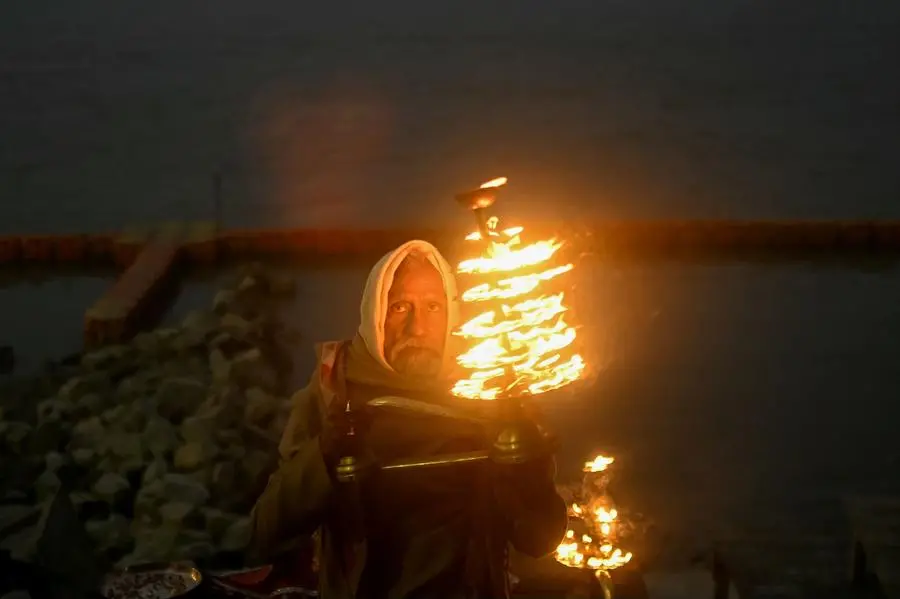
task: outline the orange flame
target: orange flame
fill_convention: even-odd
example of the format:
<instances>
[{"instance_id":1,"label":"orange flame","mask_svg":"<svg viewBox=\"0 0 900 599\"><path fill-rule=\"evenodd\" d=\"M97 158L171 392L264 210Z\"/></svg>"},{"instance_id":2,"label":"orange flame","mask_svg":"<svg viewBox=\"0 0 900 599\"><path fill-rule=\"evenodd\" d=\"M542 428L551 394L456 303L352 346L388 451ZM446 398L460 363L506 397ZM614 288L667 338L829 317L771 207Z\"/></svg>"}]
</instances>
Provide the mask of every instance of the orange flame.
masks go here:
<instances>
[{"instance_id":1,"label":"orange flame","mask_svg":"<svg viewBox=\"0 0 900 599\"><path fill-rule=\"evenodd\" d=\"M607 495L588 499L588 503L585 507L574 501L569 507L569 520L570 526L563 541L557 548L555 554L556 560L567 566L597 570L608 570L620 567L631 561L633 555L615 546L618 512ZM614 458L599 455L592 460L585 463L585 473L603 472L614 462Z\"/></svg>"},{"instance_id":2,"label":"orange flame","mask_svg":"<svg viewBox=\"0 0 900 599\"><path fill-rule=\"evenodd\" d=\"M565 293L543 294L540 286L574 269L572 263L556 266L547 264L563 244L554 239L523 243L521 236L523 227L516 227L498 231L499 218L491 217L486 224L490 238L485 248L480 231L467 235L466 240L482 242L483 251L477 256L463 260L458 266L458 273L481 276L489 280L464 290L461 295L462 301L468 303L491 302L491 306L462 325L455 333L469 342L468 349L457 357L458 364L470 372L469 376L457 382L452 390L455 395L472 399L493 400L505 394L536 395L561 387L580 378L586 366L582 357L570 349L576 337L576 329L566 322ZM493 187L505 184L505 177L485 183L482 187Z\"/></svg>"},{"instance_id":3,"label":"orange flame","mask_svg":"<svg viewBox=\"0 0 900 599\"><path fill-rule=\"evenodd\" d=\"M602 454L597 456L592 460L585 463L584 472L596 472L605 471L615 460L616 458L604 456Z\"/></svg>"},{"instance_id":4,"label":"orange flame","mask_svg":"<svg viewBox=\"0 0 900 599\"><path fill-rule=\"evenodd\" d=\"M493 188L500 187L506 184L508 180L506 177L500 177L489 181L481 185L480 188L483 189Z\"/></svg>"}]
</instances>

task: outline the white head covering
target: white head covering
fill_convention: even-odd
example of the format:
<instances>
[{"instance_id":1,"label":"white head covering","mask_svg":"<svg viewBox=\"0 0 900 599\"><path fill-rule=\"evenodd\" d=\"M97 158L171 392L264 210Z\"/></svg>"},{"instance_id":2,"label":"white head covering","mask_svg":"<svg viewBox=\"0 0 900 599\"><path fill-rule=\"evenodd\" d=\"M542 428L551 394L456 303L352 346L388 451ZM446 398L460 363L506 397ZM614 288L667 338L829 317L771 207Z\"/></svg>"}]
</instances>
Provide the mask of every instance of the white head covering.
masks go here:
<instances>
[{"instance_id":1,"label":"white head covering","mask_svg":"<svg viewBox=\"0 0 900 599\"><path fill-rule=\"evenodd\" d=\"M396 271L407 256L415 251L424 255L440 274L447 299L447 331L445 339L445 350L449 345L448 341L459 320L458 294L453 270L434 245L420 240L413 240L403 244L380 259L370 272L364 291L360 307L360 322L359 333L369 353L385 369L393 371L392 367L387 363L384 353L384 343L385 335L384 326L388 305L388 296ZM454 358L445 352L444 361L445 369L454 363Z\"/></svg>"}]
</instances>

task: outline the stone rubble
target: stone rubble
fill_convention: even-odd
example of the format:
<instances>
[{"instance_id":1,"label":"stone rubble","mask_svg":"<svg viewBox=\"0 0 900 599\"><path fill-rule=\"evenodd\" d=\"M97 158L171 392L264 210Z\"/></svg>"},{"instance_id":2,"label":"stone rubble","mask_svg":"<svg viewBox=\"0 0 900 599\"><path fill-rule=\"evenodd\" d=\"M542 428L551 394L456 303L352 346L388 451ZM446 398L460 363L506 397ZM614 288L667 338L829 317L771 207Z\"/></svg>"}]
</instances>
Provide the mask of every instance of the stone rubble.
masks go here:
<instances>
[{"instance_id":1,"label":"stone rubble","mask_svg":"<svg viewBox=\"0 0 900 599\"><path fill-rule=\"evenodd\" d=\"M217 293L209 310L190 313L179 326L140 333L128 344L100 349L69 360L39 381L28 382L0 397L0 548L23 562L33 559L37 543L34 513L47 505L61 488L65 490L100 558L120 566L143 562L208 558L220 552L241 552L248 541L250 508L277 462L277 444L289 411L290 356L286 344L298 338L277 319L277 305L293 293L294 279L253 264L240 270L235 284Z\"/></svg>"}]
</instances>

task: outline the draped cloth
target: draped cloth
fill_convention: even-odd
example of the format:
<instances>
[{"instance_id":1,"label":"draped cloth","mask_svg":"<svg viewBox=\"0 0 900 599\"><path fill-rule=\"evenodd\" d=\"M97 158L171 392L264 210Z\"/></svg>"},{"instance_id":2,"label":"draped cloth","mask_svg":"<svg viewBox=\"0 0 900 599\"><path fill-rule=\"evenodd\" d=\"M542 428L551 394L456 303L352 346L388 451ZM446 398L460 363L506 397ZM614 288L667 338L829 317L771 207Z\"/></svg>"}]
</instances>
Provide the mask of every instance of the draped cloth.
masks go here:
<instances>
[{"instance_id":1,"label":"draped cloth","mask_svg":"<svg viewBox=\"0 0 900 599\"><path fill-rule=\"evenodd\" d=\"M370 272L361 301L359 327L352 340L319 344L317 366L309 386L294 395L294 405L280 444L281 463L254 509L254 547L263 555L290 545L290 539L317 531L320 547L320 591L323 599L352 597L362 599L493 599L507 596L507 543L516 545L515 532L523 530L545 542L525 549L525 553L544 553L561 539L565 529L565 506L554 493L524 526L514 525L495 505L491 467L486 463L441 467L437 470L376 473L351 494L342 489L325 467L318 440L329 407L335 400L359 410L376 397L392 395L480 411L480 403L452 398L449 393L456 371L453 331L459 318L457 290L451 267L430 243L411 240L383 257ZM441 275L447 297L448 314L444 358L439 376L429 379L401 375L388 365L384 355L384 326L390 288L399 265L413 251L422 253ZM424 416L383 412L373 415L364 443L380 462L486 448L487 437L478 425ZM360 530L348 530L348 510L360 510ZM352 494L355 508L346 500Z\"/></svg>"}]
</instances>

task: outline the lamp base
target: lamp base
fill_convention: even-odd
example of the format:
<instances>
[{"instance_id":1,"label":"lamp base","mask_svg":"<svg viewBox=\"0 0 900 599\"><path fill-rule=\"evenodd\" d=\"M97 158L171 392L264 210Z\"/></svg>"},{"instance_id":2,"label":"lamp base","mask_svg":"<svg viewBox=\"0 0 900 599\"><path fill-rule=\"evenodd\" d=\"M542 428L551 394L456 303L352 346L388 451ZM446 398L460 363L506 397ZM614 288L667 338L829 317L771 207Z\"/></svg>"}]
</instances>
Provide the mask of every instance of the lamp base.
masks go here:
<instances>
[{"instance_id":1,"label":"lamp base","mask_svg":"<svg viewBox=\"0 0 900 599\"><path fill-rule=\"evenodd\" d=\"M504 423L496 437L490 451L490 457L495 463L504 464L520 464L550 455L555 451L556 441L554 437L529 420L520 419Z\"/></svg>"},{"instance_id":2,"label":"lamp base","mask_svg":"<svg viewBox=\"0 0 900 599\"><path fill-rule=\"evenodd\" d=\"M336 479L342 483L349 483L358 482L361 478L366 476L375 466L375 462L371 458L359 455L345 455L339 459L335 469Z\"/></svg>"}]
</instances>

